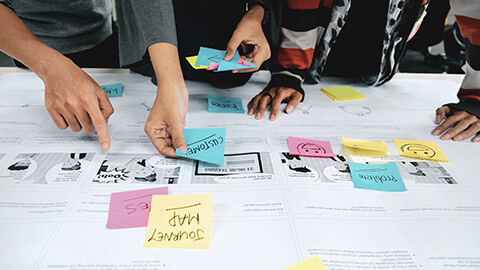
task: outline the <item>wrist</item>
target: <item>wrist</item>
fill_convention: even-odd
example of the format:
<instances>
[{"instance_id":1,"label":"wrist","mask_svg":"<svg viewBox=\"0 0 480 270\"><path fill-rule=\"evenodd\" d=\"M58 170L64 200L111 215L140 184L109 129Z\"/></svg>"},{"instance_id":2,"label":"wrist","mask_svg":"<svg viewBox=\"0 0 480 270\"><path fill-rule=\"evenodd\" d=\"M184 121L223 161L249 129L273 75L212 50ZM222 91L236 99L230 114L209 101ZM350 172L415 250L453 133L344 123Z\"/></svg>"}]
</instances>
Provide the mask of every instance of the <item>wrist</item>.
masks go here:
<instances>
[{"instance_id":1,"label":"wrist","mask_svg":"<svg viewBox=\"0 0 480 270\"><path fill-rule=\"evenodd\" d=\"M265 14L265 10L264 7L258 4L254 4L248 11L245 15L246 18L254 20L261 24L263 22Z\"/></svg>"},{"instance_id":2,"label":"wrist","mask_svg":"<svg viewBox=\"0 0 480 270\"><path fill-rule=\"evenodd\" d=\"M42 57L40 57L31 63L25 63L26 66L30 68L33 72L37 74L41 80L45 82L49 80L49 79L58 75L58 73L65 72L68 68L69 65L75 65L71 60L55 50L50 50L52 51L45 52Z\"/></svg>"}]
</instances>

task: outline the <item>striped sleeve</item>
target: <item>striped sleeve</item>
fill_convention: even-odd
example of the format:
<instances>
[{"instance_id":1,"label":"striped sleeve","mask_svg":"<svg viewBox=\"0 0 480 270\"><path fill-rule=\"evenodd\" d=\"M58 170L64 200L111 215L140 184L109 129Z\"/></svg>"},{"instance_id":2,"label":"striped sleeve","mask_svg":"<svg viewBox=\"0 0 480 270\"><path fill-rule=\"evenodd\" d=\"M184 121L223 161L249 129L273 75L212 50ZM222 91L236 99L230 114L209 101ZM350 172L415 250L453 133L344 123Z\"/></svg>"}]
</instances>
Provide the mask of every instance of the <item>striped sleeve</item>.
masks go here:
<instances>
[{"instance_id":1,"label":"striped sleeve","mask_svg":"<svg viewBox=\"0 0 480 270\"><path fill-rule=\"evenodd\" d=\"M322 35L330 19L332 0L305 0L301 1L295 0L286 0L284 4L284 10L281 29L282 39L278 50L270 66L270 70L272 75L271 80L267 88L278 87L280 86L292 88L304 94L304 90L300 87L311 64L314 56L314 52L317 42Z\"/></svg>"},{"instance_id":2,"label":"striped sleeve","mask_svg":"<svg viewBox=\"0 0 480 270\"><path fill-rule=\"evenodd\" d=\"M464 78L460 89L458 93L458 98L461 100L473 100L480 101L480 2L477 0L451 0L451 5L456 19L465 42L467 54L466 69L466 74Z\"/></svg>"}]
</instances>

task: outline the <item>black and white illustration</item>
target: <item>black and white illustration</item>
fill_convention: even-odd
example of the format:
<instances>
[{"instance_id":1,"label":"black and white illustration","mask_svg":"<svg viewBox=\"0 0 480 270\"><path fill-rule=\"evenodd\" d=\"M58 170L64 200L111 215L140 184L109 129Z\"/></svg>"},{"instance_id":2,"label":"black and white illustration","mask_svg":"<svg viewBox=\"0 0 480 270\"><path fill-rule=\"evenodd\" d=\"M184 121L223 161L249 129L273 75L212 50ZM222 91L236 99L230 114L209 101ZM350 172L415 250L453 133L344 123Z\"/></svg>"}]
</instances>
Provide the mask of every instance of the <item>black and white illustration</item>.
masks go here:
<instances>
[{"instance_id":1,"label":"black and white illustration","mask_svg":"<svg viewBox=\"0 0 480 270\"><path fill-rule=\"evenodd\" d=\"M7 167L0 175L0 181L10 183L24 183L47 184L62 184L75 183L79 181L82 175L89 165L95 153L23 153L17 155L7 166Z\"/></svg>"},{"instance_id":2,"label":"black and white illustration","mask_svg":"<svg viewBox=\"0 0 480 270\"><path fill-rule=\"evenodd\" d=\"M289 181L318 182L326 182L335 183L352 181L351 180L350 172L346 158L343 156L339 155L335 157L328 158L308 157L295 155L291 155L287 152L282 152L280 155L282 166Z\"/></svg>"},{"instance_id":3,"label":"black and white illustration","mask_svg":"<svg viewBox=\"0 0 480 270\"><path fill-rule=\"evenodd\" d=\"M340 109L346 113L357 116L359 116L361 117L372 113L371 109L368 106L356 104L346 104L338 106Z\"/></svg>"},{"instance_id":4,"label":"black and white illustration","mask_svg":"<svg viewBox=\"0 0 480 270\"><path fill-rule=\"evenodd\" d=\"M396 161L399 171L404 181L410 181L415 183L424 184L459 184L439 162L421 161Z\"/></svg>"},{"instance_id":5,"label":"black and white illustration","mask_svg":"<svg viewBox=\"0 0 480 270\"><path fill-rule=\"evenodd\" d=\"M108 183L119 184L126 183L161 184L177 184L180 172L180 160L165 157L157 155L141 154L126 154L115 153L111 154L108 154L102 163L93 181L95 183Z\"/></svg>"},{"instance_id":6,"label":"black and white illustration","mask_svg":"<svg viewBox=\"0 0 480 270\"><path fill-rule=\"evenodd\" d=\"M248 152L246 153L225 154L225 161L223 165L218 165L204 162L196 161L191 183L194 184L239 184L262 183L275 183L273 166L269 152Z\"/></svg>"}]
</instances>

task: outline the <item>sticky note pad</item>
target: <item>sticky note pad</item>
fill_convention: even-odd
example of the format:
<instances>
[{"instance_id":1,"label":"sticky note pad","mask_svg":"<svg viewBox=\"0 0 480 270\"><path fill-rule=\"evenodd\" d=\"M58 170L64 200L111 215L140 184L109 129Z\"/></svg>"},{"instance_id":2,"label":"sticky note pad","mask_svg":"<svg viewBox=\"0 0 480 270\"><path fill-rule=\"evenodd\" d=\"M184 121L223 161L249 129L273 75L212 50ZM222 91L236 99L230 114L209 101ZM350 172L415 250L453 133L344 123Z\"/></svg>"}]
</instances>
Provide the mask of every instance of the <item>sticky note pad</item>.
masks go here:
<instances>
[{"instance_id":1,"label":"sticky note pad","mask_svg":"<svg viewBox=\"0 0 480 270\"><path fill-rule=\"evenodd\" d=\"M224 158L225 144L226 128L206 128L202 129L183 129L184 138L186 142L187 146L187 152L186 154L176 148L175 155L182 157L203 161L210 163L219 164L224 164Z\"/></svg>"},{"instance_id":2,"label":"sticky note pad","mask_svg":"<svg viewBox=\"0 0 480 270\"><path fill-rule=\"evenodd\" d=\"M154 195L152 198L152 204L146 232L146 236L143 247L154 248L175 248L198 249L209 249L211 240L213 195L209 194L197 194L195 195Z\"/></svg>"},{"instance_id":3,"label":"sticky note pad","mask_svg":"<svg viewBox=\"0 0 480 270\"><path fill-rule=\"evenodd\" d=\"M297 264L286 269L287 270L327 270L318 256L315 256L311 258Z\"/></svg>"},{"instance_id":4,"label":"sticky note pad","mask_svg":"<svg viewBox=\"0 0 480 270\"><path fill-rule=\"evenodd\" d=\"M198 56L188 56L190 57L186 57L187 62L195 69L208 69L209 67L210 66L202 65L199 66L195 65L195 64L197 60Z\"/></svg>"},{"instance_id":5,"label":"sticky note pad","mask_svg":"<svg viewBox=\"0 0 480 270\"><path fill-rule=\"evenodd\" d=\"M241 98L236 98L219 96L211 94L208 94L208 112L213 113L234 113L243 114L245 113L242 102Z\"/></svg>"},{"instance_id":6,"label":"sticky note pad","mask_svg":"<svg viewBox=\"0 0 480 270\"><path fill-rule=\"evenodd\" d=\"M112 193L110 199L110 203L106 228L111 229L131 228L138 227L143 227L147 226L148 219L151 203L152 195L164 195L168 194L168 187L159 187L161 188L156 188L137 190L122 192Z\"/></svg>"},{"instance_id":7,"label":"sticky note pad","mask_svg":"<svg viewBox=\"0 0 480 270\"><path fill-rule=\"evenodd\" d=\"M349 167L351 172L351 176L354 184L354 187L358 188L382 191L405 191L406 188L399 172L397 165L393 162L382 164L367 164L351 162L348 162Z\"/></svg>"},{"instance_id":8,"label":"sticky note pad","mask_svg":"<svg viewBox=\"0 0 480 270\"><path fill-rule=\"evenodd\" d=\"M108 97L122 97L123 95L123 85L120 83L114 83L116 84L101 85L100 87L106 91Z\"/></svg>"},{"instance_id":9,"label":"sticky note pad","mask_svg":"<svg viewBox=\"0 0 480 270\"><path fill-rule=\"evenodd\" d=\"M322 141L295 137L288 137L288 146L290 155L295 155L313 157L334 157L338 155L333 152L330 142L326 141Z\"/></svg>"},{"instance_id":10,"label":"sticky note pad","mask_svg":"<svg viewBox=\"0 0 480 270\"><path fill-rule=\"evenodd\" d=\"M354 148L367 150L378 151L392 151L388 149L386 147L385 141L374 141L364 140L354 139L342 138L342 143L344 146Z\"/></svg>"},{"instance_id":11,"label":"sticky note pad","mask_svg":"<svg viewBox=\"0 0 480 270\"><path fill-rule=\"evenodd\" d=\"M443 152L440 148L437 143L433 142L412 140L394 140L397 148L401 156L403 156L420 159L435 161L449 162L449 161Z\"/></svg>"},{"instance_id":12,"label":"sticky note pad","mask_svg":"<svg viewBox=\"0 0 480 270\"><path fill-rule=\"evenodd\" d=\"M335 87L321 88L321 91L331 98L336 101L365 99L364 95L352 88L348 86L341 86L339 87Z\"/></svg>"}]
</instances>

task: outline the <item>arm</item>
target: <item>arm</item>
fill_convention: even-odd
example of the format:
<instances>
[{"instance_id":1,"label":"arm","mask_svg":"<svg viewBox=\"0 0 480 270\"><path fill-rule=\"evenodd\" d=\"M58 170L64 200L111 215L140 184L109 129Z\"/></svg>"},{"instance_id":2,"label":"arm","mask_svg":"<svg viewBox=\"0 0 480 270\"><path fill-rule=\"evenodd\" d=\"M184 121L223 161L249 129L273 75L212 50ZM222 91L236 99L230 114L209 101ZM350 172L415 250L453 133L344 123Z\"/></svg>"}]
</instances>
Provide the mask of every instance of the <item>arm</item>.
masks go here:
<instances>
[{"instance_id":1,"label":"arm","mask_svg":"<svg viewBox=\"0 0 480 270\"><path fill-rule=\"evenodd\" d=\"M178 53L176 45L176 33L172 1L168 0L149 0L121 1L117 0L116 3L118 12L120 61L122 66L139 64L150 58L157 80L157 95L146 123L144 129L155 147L160 153L173 158L176 147L186 153L186 146L183 135L183 131L188 103L188 93L180 66Z\"/></svg>"},{"instance_id":2,"label":"arm","mask_svg":"<svg viewBox=\"0 0 480 270\"><path fill-rule=\"evenodd\" d=\"M174 157L175 149L179 149L184 152L188 151L183 136L183 131L188 103L188 92L185 84L180 66L178 52L176 46L168 43L157 43L149 46L148 51L154 68L158 83L157 95L152 109L145 125L145 131L158 151L164 155Z\"/></svg>"},{"instance_id":3,"label":"arm","mask_svg":"<svg viewBox=\"0 0 480 270\"><path fill-rule=\"evenodd\" d=\"M330 15L331 1L312 0L304 1L286 0L284 10L284 15L282 19L282 40L273 62L270 67L272 75L271 81L263 91L252 99L248 106L248 114L252 115L257 111L255 118L261 120L267 106L271 103L272 108L269 120L275 120L280 108L281 102L288 101L286 112L289 113L293 112L299 102L303 100L304 92L301 86L306 73L312 62L315 48L318 37L322 35L326 25L323 24L329 20L319 20L324 16Z\"/></svg>"},{"instance_id":4,"label":"arm","mask_svg":"<svg viewBox=\"0 0 480 270\"><path fill-rule=\"evenodd\" d=\"M45 106L56 125L61 129L70 127L72 131L79 131L83 129L87 132L97 131L102 149L106 151L110 146L110 140L106 121L113 112L113 108L110 103L106 94L92 78L85 73L69 59L40 41L12 10L0 3L0 50L21 62L41 78L45 86Z\"/></svg>"},{"instance_id":5,"label":"arm","mask_svg":"<svg viewBox=\"0 0 480 270\"><path fill-rule=\"evenodd\" d=\"M447 140L452 139L456 141L461 141L470 137L480 131L480 7L477 0L468 0L466 1L451 1L453 10L462 34L464 36L467 49L467 71L457 96L461 100L457 103L447 104L437 109L435 123L440 125L432 131L432 135L439 136L443 140ZM473 142L480 142L480 134L473 138Z\"/></svg>"},{"instance_id":6,"label":"arm","mask_svg":"<svg viewBox=\"0 0 480 270\"><path fill-rule=\"evenodd\" d=\"M235 73L238 72L240 73L253 72L259 69L263 62L271 57L270 47L262 29L262 23L264 19L266 10L260 5L254 5L244 16L237 26L228 44L227 43L226 53L224 60L228 61L232 59L239 46L242 46L243 51L247 54L241 56L243 59L251 62L257 66L256 68L252 68L232 71Z\"/></svg>"}]
</instances>

